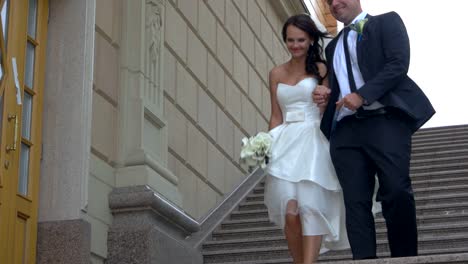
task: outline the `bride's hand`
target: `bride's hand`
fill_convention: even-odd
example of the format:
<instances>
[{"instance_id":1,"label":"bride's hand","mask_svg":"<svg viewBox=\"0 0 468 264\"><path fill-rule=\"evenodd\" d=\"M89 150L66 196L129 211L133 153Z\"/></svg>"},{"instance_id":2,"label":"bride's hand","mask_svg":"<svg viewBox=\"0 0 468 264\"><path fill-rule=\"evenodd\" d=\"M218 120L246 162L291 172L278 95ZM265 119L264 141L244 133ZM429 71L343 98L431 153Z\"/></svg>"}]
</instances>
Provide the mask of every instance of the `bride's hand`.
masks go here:
<instances>
[{"instance_id":1,"label":"bride's hand","mask_svg":"<svg viewBox=\"0 0 468 264\"><path fill-rule=\"evenodd\" d=\"M329 97L331 91L328 87L321 85L317 85L312 94L312 98L315 104L316 103L319 107L323 107L327 105Z\"/></svg>"}]
</instances>

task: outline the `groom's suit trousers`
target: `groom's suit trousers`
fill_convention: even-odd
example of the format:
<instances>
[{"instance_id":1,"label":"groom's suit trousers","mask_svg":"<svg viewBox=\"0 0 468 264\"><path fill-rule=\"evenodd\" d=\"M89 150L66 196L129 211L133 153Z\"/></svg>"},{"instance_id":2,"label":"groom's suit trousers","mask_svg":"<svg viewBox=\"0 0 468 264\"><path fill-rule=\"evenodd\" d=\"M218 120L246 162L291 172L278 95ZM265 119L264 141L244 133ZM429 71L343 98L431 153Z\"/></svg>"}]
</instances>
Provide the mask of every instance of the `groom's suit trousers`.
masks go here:
<instances>
[{"instance_id":1,"label":"groom's suit trousers","mask_svg":"<svg viewBox=\"0 0 468 264\"><path fill-rule=\"evenodd\" d=\"M417 233L415 203L409 175L409 167L411 151L411 140L412 130L407 116L396 111L389 111L389 113L361 119L351 116L346 117L337 123L330 140L330 153L343 191L346 208L346 225L354 259L376 258L376 236L374 218L372 212L372 199L374 191L375 175L377 175L380 185L377 196L377 200L382 202L382 212L386 221L388 236L392 257L412 256L417 255Z\"/></svg>"}]
</instances>

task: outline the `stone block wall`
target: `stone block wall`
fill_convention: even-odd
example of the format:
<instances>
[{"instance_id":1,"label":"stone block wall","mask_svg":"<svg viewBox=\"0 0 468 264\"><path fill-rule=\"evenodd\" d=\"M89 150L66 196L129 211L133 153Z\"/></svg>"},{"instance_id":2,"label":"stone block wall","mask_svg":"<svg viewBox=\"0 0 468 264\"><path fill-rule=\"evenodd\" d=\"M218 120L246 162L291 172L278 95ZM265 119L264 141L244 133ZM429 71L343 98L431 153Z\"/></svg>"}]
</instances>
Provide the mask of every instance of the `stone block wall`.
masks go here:
<instances>
[{"instance_id":1,"label":"stone block wall","mask_svg":"<svg viewBox=\"0 0 468 264\"><path fill-rule=\"evenodd\" d=\"M287 60L288 54L282 43L280 33L282 22L270 0L167 0L166 5L164 63L165 115L168 121L169 133L169 152L168 161L169 167L179 178L179 189L183 197L183 209L197 219L201 219L245 178L246 170L239 163L239 156L242 137L255 134L259 131L267 131L270 111L270 101L268 85L268 72L275 65Z\"/></svg>"},{"instance_id":2,"label":"stone block wall","mask_svg":"<svg viewBox=\"0 0 468 264\"><path fill-rule=\"evenodd\" d=\"M120 22L122 4L120 0L97 0L96 5L94 60L94 70L92 115L90 171L88 181L88 198L86 209L82 214L83 219L91 224L91 263L102 263L107 256L107 241L108 229L113 220L109 208L108 195L115 186L115 180L114 169L116 161L117 150L119 97L119 51L121 27Z\"/></svg>"}]
</instances>

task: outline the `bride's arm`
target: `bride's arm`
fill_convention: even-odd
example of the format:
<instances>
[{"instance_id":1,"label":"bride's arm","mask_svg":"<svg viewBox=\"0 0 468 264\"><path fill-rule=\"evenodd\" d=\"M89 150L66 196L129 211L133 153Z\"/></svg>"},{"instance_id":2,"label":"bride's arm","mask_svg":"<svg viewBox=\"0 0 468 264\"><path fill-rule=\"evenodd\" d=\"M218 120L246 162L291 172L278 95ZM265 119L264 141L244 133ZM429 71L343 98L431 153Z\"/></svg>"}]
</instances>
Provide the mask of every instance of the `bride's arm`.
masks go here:
<instances>
[{"instance_id":1,"label":"bride's arm","mask_svg":"<svg viewBox=\"0 0 468 264\"><path fill-rule=\"evenodd\" d=\"M270 95L271 101L271 114L269 124L269 130L270 130L279 125L283 123L283 119L281 109L278 103L277 98L277 90L278 82L276 79L275 73L278 69L274 68L270 71L269 76Z\"/></svg>"},{"instance_id":2,"label":"bride's arm","mask_svg":"<svg viewBox=\"0 0 468 264\"><path fill-rule=\"evenodd\" d=\"M327 92L320 93L324 98L322 99L326 102L319 104L317 104L320 110L320 113L323 114L325 110L328 103L329 96L330 92L328 79L327 72L327 66L323 63L317 63L318 69L319 69L320 77L323 78L322 81L321 85L317 85L316 90L321 89L322 89Z\"/></svg>"}]
</instances>

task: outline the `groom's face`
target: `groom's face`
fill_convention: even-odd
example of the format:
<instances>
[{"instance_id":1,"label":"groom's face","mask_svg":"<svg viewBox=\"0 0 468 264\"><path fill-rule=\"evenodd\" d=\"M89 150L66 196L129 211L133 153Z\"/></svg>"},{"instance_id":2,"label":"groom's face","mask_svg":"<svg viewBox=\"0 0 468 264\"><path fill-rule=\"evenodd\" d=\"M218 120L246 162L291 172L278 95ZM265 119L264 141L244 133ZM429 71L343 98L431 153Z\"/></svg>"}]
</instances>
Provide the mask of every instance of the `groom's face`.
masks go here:
<instances>
[{"instance_id":1,"label":"groom's face","mask_svg":"<svg viewBox=\"0 0 468 264\"><path fill-rule=\"evenodd\" d=\"M361 5L360 4L360 0L327 0L328 6L329 4L331 14L339 21L344 23L346 25L352 22L353 19L359 15L362 11Z\"/></svg>"}]
</instances>

